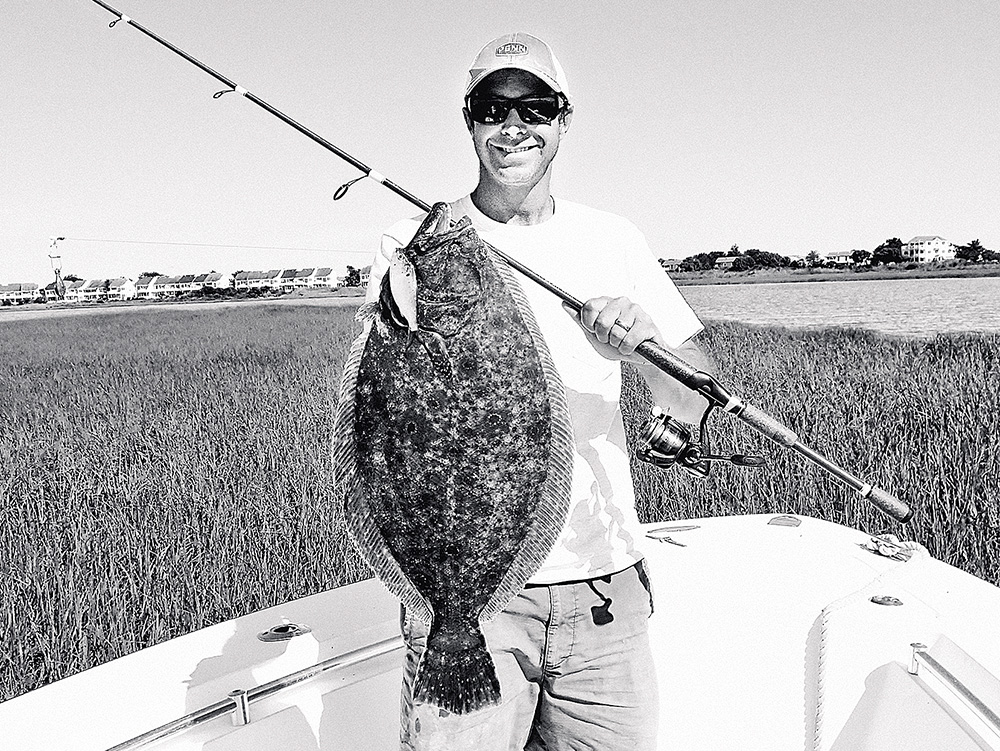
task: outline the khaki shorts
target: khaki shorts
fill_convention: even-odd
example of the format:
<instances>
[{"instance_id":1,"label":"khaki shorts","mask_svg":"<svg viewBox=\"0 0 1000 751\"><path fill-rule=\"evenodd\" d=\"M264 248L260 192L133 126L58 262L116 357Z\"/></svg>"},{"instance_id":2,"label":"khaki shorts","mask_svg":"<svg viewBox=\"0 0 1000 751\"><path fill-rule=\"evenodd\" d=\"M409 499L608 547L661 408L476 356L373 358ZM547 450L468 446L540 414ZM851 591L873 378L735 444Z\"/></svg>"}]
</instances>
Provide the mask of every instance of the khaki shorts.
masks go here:
<instances>
[{"instance_id":1,"label":"khaki shorts","mask_svg":"<svg viewBox=\"0 0 1000 751\"><path fill-rule=\"evenodd\" d=\"M501 689L501 704L463 715L451 714L432 705L413 704L411 686L418 662L426 643L426 628L419 620L402 615L402 629L407 648L401 703L401 747L406 751L522 751L526 749L564 750L643 751L654 749L659 709L655 675L647 632L647 620L652 610L652 598L642 561L629 569L593 580L552 585L528 585L494 621L483 624L483 631L497 668Z\"/></svg>"}]
</instances>

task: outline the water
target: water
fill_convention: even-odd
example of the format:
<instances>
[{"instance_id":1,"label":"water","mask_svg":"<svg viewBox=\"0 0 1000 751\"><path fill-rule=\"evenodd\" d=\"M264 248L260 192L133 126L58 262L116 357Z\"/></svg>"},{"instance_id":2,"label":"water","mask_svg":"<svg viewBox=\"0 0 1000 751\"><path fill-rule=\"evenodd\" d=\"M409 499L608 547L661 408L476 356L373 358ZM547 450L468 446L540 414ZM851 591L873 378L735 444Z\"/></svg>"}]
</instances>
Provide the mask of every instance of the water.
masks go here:
<instances>
[{"instance_id":1,"label":"water","mask_svg":"<svg viewBox=\"0 0 1000 751\"><path fill-rule=\"evenodd\" d=\"M834 326L863 328L894 335L924 337L942 333L971 332L1000 332L1000 277L971 277L967 278L914 279L712 285L680 287L683 295L703 320L728 320L761 325L778 325L793 328L818 328Z\"/></svg>"}]
</instances>

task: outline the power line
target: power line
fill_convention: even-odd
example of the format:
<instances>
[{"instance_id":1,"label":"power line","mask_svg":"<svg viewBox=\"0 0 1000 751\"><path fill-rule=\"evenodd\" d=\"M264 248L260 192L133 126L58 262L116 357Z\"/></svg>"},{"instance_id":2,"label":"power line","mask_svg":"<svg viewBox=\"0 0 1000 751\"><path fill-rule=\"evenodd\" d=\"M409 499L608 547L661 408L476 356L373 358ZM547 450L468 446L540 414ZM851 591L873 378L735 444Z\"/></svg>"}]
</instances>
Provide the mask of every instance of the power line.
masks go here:
<instances>
[{"instance_id":1,"label":"power line","mask_svg":"<svg viewBox=\"0 0 1000 751\"><path fill-rule=\"evenodd\" d=\"M60 240L83 242L133 244L199 247L229 248L234 249L295 251L352 254L358 254L370 256L374 255L375 250L338 250L330 249L272 246L253 246L228 244L196 243L160 241L136 240L106 239L70 237L61 237Z\"/></svg>"}]
</instances>

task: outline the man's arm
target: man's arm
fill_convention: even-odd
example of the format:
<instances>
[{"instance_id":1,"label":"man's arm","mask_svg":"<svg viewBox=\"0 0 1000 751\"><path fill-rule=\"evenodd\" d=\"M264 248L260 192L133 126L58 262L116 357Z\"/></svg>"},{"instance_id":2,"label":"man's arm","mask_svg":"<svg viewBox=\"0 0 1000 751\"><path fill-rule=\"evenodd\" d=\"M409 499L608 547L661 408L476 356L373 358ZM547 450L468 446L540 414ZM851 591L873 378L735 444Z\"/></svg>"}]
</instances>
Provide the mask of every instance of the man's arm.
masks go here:
<instances>
[{"instance_id":1,"label":"man's arm","mask_svg":"<svg viewBox=\"0 0 1000 751\"><path fill-rule=\"evenodd\" d=\"M563 306L591 336L590 342L604 357L627 361L636 365L651 391L654 402L676 419L690 423L698 423L708 404L706 399L683 385L634 352L642 342L650 341L674 353L699 370L710 373L713 367L709 357L691 339L677 348L669 347L660 331L647 313L638 305L626 297L598 297L586 301L578 315L567 303Z\"/></svg>"},{"instance_id":2,"label":"man's arm","mask_svg":"<svg viewBox=\"0 0 1000 751\"><path fill-rule=\"evenodd\" d=\"M659 406L673 417L687 423L697 424L709 403L704 397L688 388L644 359L640 362L633 361L649 388L653 398L653 403ZM689 340L677 348L666 348L699 371L710 373L714 372L714 364L709 356L693 340Z\"/></svg>"}]
</instances>

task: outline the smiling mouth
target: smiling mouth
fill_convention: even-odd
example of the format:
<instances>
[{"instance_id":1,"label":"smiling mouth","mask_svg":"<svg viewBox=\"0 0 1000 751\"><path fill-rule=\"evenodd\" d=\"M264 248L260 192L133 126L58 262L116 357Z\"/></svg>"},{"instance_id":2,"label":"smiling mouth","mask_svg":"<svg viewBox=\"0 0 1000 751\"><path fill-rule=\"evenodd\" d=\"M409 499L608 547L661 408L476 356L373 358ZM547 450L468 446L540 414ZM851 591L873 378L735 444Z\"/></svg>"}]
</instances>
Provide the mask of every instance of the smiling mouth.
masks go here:
<instances>
[{"instance_id":1,"label":"smiling mouth","mask_svg":"<svg viewBox=\"0 0 1000 751\"><path fill-rule=\"evenodd\" d=\"M490 142L490 146L506 154L513 154L526 152L534 148L540 148L541 144L533 137L529 137L515 144L507 144Z\"/></svg>"}]
</instances>

